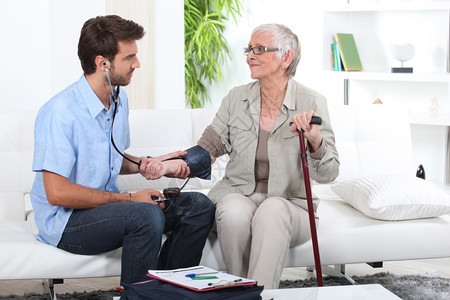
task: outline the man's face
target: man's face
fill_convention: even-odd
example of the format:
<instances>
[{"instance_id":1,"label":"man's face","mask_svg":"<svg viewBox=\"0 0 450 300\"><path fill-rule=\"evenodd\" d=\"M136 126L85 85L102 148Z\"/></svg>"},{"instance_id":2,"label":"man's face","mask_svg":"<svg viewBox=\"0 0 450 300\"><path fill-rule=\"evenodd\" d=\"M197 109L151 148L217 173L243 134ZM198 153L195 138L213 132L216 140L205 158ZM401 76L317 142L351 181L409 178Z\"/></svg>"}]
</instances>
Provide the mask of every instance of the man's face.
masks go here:
<instances>
[{"instance_id":1,"label":"man's face","mask_svg":"<svg viewBox=\"0 0 450 300\"><path fill-rule=\"evenodd\" d=\"M140 67L140 63L137 57L137 53L138 51L136 41L118 41L118 50L119 50L114 59L111 63L110 72L111 85L116 86L125 86L129 84L133 75L134 70Z\"/></svg>"}]
</instances>

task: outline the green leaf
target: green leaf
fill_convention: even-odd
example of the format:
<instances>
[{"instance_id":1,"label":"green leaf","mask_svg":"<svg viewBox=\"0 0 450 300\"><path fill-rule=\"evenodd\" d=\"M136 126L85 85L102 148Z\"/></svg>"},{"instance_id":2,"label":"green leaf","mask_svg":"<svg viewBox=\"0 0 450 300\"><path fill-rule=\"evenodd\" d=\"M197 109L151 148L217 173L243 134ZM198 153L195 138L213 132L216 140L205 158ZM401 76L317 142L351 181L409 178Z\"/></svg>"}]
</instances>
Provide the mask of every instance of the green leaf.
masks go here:
<instances>
[{"instance_id":1,"label":"green leaf","mask_svg":"<svg viewBox=\"0 0 450 300\"><path fill-rule=\"evenodd\" d=\"M203 82L223 81L223 74L220 68L220 63L225 61L226 58L231 58L223 33L226 28L226 24L222 21L229 19L230 13L237 25L237 16L240 16L240 12L243 7L240 0L184 0L185 45L185 73L186 95L186 105L195 108L203 107L206 101L209 101L207 90Z\"/></svg>"}]
</instances>

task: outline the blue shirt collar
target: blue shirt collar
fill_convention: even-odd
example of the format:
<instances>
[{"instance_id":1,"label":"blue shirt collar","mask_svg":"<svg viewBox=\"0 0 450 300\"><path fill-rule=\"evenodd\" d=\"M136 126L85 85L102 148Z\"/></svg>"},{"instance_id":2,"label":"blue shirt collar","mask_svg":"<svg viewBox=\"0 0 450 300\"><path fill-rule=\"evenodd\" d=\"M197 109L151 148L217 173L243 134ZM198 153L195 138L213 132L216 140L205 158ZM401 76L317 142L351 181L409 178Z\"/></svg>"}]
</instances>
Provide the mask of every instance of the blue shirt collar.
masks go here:
<instances>
[{"instance_id":1,"label":"blue shirt collar","mask_svg":"<svg viewBox=\"0 0 450 300\"><path fill-rule=\"evenodd\" d=\"M97 96L88 82L84 74L83 74L77 83L77 87L86 106L89 111L92 118L95 119L102 111L107 110L103 104ZM119 92L118 104L121 108L122 104L120 93ZM111 100L111 108L114 108L113 100ZM99 101L91 101L96 98Z\"/></svg>"}]
</instances>

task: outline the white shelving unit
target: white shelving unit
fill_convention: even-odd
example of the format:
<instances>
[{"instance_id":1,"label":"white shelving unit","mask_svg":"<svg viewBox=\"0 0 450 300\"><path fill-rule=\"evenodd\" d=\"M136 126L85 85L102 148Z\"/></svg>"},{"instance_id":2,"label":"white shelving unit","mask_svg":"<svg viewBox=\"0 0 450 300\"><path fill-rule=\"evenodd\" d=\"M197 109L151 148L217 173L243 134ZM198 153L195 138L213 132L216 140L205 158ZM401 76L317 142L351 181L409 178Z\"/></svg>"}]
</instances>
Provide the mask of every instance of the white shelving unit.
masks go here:
<instances>
[{"instance_id":1,"label":"white shelving unit","mask_svg":"<svg viewBox=\"0 0 450 300\"><path fill-rule=\"evenodd\" d=\"M450 1L387 0L381 1L356 0L346 1L341 0L335 5L328 3L323 12L323 70L326 76L334 81L342 81L343 87L342 104L369 104L380 98L382 102L388 104L405 105L411 113L412 130L426 126L430 130L445 132L438 137L444 149L438 154L445 157L446 164L442 168L443 175L434 180L450 184L449 134L450 122L450 68L449 63ZM336 32L353 33L364 71L348 72L339 72L331 71L330 52L330 44L335 42L334 36ZM415 48L415 56L409 61L403 63L404 67L413 67L413 73L391 73L391 67L400 67L401 63L393 58L390 51L391 44L411 43ZM438 116L431 116L428 110L432 98L438 101Z\"/></svg>"},{"instance_id":2,"label":"white shelving unit","mask_svg":"<svg viewBox=\"0 0 450 300\"><path fill-rule=\"evenodd\" d=\"M376 90L370 94L366 93L365 101L370 103L377 98L381 98L384 102L397 103L407 102L405 105L409 106L411 113L411 123L415 124L445 126L450 126L450 115L449 111L450 101L450 73L444 73L440 74L436 73L409 74L374 72L341 72L325 71L329 77L333 77L336 80L341 80L345 86L343 100L343 104L349 104L352 97L348 89L350 89L350 82L353 82L358 90ZM436 116L431 116L428 112L428 106L432 97L440 99L439 106L439 114ZM428 95L429 90L433 90L433 96ZM364 94L359 91L359 95ZM355 95L353 98L360 97ZM358 99L353 102L357 103Z\"/></svg>"}]
</instances>

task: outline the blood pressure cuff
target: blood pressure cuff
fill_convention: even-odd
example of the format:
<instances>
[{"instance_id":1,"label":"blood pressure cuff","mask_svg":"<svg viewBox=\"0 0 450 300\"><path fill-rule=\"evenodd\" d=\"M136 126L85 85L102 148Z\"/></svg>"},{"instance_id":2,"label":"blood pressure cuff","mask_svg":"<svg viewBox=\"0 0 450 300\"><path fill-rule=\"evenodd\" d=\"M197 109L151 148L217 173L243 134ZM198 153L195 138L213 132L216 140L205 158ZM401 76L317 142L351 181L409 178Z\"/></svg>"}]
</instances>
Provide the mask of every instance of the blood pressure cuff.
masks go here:
<instances>
[{"instance_id":1,"label":"blood pressure cuff","mask_svg":"<svg viewBox=\"0 0 450 300\"><path fill-rule=\"evenodd\" d=\"M211 180L211 157L208 151L197 145L185 150L188 154L183 157L190 169L190 173L189 177L197 177L202 179L206 179Z\"/></svg>"}]
</instances>

